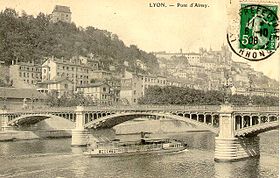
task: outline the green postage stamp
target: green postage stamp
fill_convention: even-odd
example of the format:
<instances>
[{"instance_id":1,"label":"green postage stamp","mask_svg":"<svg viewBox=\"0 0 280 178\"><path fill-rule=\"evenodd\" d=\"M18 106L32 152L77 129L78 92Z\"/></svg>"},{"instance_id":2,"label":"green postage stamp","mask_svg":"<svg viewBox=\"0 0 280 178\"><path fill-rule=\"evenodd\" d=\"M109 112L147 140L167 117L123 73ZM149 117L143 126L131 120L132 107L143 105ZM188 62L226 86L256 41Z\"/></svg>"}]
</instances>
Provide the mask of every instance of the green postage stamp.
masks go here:
<instances>
[{"instance_id":1,"label":"green postage stamp","mask_svg":"<svg viewBox=\"0 0 280 178\"><path fill-rule=\"evenodd\" d=\"M272 50L276 50L276 39L277 15L277 5L263 5L265 6L257 5L252 5L242 4L240 12L240 48L244 49L253 49L260 50L258 49Z\"/></svg>"},{"instance_id":2,"label":"green postage stamp","mask_svg":"<svg viewBox=\"0 0 280 178\"><path fill-rule=\"evenodd\" d=\"M239 15L239 25L237 22L230 28L231 30L228 34L228 41L231 48L237 55L246 59L253 61L257 61L265 59L272 55L276 50L279 46L279 38L278 15L278 5L274 4L247 4L240 4Z\"/></svg>"}]
</instances>

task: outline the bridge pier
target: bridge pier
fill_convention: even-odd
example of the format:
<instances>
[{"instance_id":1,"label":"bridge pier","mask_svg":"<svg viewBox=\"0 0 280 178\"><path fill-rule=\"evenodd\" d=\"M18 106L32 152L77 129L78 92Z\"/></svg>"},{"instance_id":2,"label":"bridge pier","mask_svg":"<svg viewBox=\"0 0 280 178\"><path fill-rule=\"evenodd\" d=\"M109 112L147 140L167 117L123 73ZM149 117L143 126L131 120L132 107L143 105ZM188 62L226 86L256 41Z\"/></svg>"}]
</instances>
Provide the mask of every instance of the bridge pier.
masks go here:
<instances>
[{"instance_id":1,"label":"bridge pier","mask_svg":"<svg viewBox=\"0 0 280 178\"><path fill-rule=\"evenodd\" d=\"M234 133L235 119L232 115L233 110L231 106L229 105L223 105L221 106L220 115L220 131L219 136L215 138L215 153L214 160L217 161L234 161L251 157L256 157L260 155L259 146L259 137L255 136L256 137L235 137Z\"/></svg>"},{"instance_id":2,"label":"bridge pier","mask_svg":"<svg viewBox=\"0 0 280 178\"><path fill-rule=\"evenodd\" d=\"M89 140L89 134L88 130L84 129L85 122L85 118L84 109L82 106L77 106L76 113L76 124L75 129L72 130L72 139L71 146L86 146L88 144Z\"/></svg>"}]
</instances>

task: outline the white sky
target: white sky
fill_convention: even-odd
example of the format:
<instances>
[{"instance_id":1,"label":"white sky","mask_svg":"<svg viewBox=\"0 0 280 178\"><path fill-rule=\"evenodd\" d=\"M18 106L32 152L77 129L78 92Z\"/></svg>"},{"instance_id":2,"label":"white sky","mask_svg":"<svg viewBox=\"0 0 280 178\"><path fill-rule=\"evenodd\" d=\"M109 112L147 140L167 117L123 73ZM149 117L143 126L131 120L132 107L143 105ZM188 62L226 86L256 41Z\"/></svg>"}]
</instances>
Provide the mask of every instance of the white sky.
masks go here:
<instances>
[{"instance_id":1,"label":"white sky","mask_svg":"<svg viewBox=\"0 0 280 178\"><path fill-rule=\"evenodd\" d=\"M227 44L226 39L226 26L227 24L226 7L222 0L198 0L194 1L182 0L177 1L171 0L163 0L157 2L165 2L168 6L169 4L198 2L209 5L209 8L179 8L175 7L159 8L153 8L148 5L154 1L140 0L58 0L0 0L0 9L3 10L7 7L16 9L19 13L23 10L29 14L36 15L40 12L50 14L55 5L65 5L70 7L72 12L72 20L78 26L84 27L89 26L107 30L118 35L120 39L124 41L126 45L135 44L140 48L148 52L157 51L178 52L181 47L184 52L197 52L200 47L209 49L210 45L213 50L219 50L222 43ZM270 77L279 80L279 49L272 57L263 61L255 62L251 62L239 57L233 53L233 59L237 61L249 63L256 71L261 71Z\"/></svg>"}]
</instances>

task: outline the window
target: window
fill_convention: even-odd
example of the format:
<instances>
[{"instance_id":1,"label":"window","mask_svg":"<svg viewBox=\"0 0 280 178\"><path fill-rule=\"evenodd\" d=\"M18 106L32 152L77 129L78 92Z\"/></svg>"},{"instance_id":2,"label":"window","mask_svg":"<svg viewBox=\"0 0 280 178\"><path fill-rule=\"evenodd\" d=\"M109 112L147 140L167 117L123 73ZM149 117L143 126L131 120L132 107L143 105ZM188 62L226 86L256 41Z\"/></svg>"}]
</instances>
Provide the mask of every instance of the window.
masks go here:
<instances>
[{"instance_id":1,"label":"window","mask_svg":"<svg viewBox=\"0 0 280 178\"><path fill-rule=\"evenodd\" d=\"M20 78L22 75L22 73L20 71L19 74Z\"/></svg>"},{"instance_id":2,"label":"window","mask_svg":"<svg viewBox=\"0 0 280 178\"><path fill-rule=\"evenodd\" d=\"M106 87L103 87L103 92L106 92Z\"/></svg>"},{"instance_id":3,"label":"window","mask_svg":"<svg viewBox=\"0 0 280 178\"><path fill-rule=\"evenodd\" d=\"M136 95L136 90L134 90L134 95Z\"/></svg>"},{"instance_id":4,"label":"window","mask_svg":"<svg viewBox=\"0 0 280 178\"><path fill-rule=\"evenodd\" d=\"M136 103L137 99L134 99L134 103Z\"/></svg>"}]
</instances>

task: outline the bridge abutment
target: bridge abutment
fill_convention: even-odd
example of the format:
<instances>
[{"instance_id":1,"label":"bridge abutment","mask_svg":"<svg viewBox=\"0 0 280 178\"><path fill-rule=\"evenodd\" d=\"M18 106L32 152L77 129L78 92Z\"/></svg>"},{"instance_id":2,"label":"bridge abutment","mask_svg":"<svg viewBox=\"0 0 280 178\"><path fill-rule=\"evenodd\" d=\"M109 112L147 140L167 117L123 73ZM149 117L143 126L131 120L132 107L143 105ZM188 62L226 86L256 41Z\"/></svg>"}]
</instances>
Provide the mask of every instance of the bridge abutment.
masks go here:
<instances>
[{"instance_id":1,"label":"bridge abutment","mask_svg":"<svg viewBox=\"0 0 280 178\"><path fill-rule=\"evenodd\" d=\"M1 131L10 131L15 129L13 127L8 125L9 120L7 115L4 114L7 114L8 111L5 109L2 110L0 110L0 112L2 115L0 116L1 126Z\"/></svg>"},{"instance_id":2,"label":"bridge abutment","mask_svg":"<svg viewBox=\"0 0 280 178\"><path fill-rule=\"evenodd\" d=\"M72 139L71 146L86 146L88 144L89 140L89 134L88 130L84 129L85 121L84 108L81 106L77 106L76 113L76 124L75 129L72 130Z\"/></svg>"},{"instance_id":3,"label":"bridge abutment","mask_svg":"<svg viewBox=\"0 0 280 178\"><path fill-rule=\"evenodd\" d=\"M234 132L234 127L235 123L234 119L232 115L233 110L231 106L229 105L223 105L221 106L220 115L220 131L219 136L215 138L215 155L214 160L217 161L234 161L251 157L255 157L260 155L259 146L259 137L255 136L256 137L235 137Z\"/></svg>"}]
</instances>

